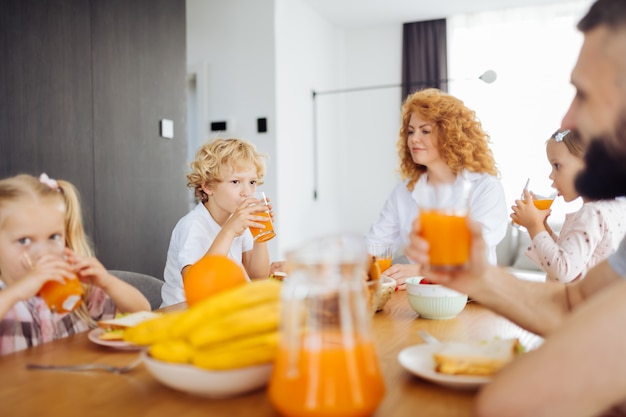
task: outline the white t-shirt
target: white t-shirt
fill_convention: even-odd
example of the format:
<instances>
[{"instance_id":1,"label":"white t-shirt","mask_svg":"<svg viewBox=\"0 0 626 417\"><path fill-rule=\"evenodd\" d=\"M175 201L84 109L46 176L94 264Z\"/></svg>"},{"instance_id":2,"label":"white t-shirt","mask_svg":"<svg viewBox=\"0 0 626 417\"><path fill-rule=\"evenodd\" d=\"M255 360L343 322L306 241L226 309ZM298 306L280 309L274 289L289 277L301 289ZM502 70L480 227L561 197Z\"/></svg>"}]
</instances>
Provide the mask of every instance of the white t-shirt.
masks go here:
<instances>
[{"instance_id":1,"label":"white t-shirt","mask_svg":"<svg viewBox=\"0 0 626 417\"><path fill-rule=\"evenodd\" d=\"M488 248L488 259L491 264L496 264L496 246L505 236L509 219L504 190L499 179L489 174L464 171L461 175L472 183L470 202L470 217L482 225L482 234ZM412 228L412 224L418 214L418 200L417 196L419 187L428 187L426 173L419 178L412 192L407 189L408 180L400 183L393 190L385 203L377 221L370 228L367 238L368 243L392 243L394 247L394 252L408 245L408 238Z\"/></svg>"},{"instance_id":2,"label":"white t-shirt","mask_svg":"<svg viewBox=\"0 0 626 417\"><path fill-rule=\"evenodd\" d=\"M205 255L221 228L215 221L203 204L199 204L179 221L172 232L164 273L164 284L162 288L162 307L186 301L182 279L182 270L185 266L193 264ZM248 228L241 236L235 238L229 250L228 257L241 265L243 253L253 249L253 238Z\"/></svg>"}]
</instances>

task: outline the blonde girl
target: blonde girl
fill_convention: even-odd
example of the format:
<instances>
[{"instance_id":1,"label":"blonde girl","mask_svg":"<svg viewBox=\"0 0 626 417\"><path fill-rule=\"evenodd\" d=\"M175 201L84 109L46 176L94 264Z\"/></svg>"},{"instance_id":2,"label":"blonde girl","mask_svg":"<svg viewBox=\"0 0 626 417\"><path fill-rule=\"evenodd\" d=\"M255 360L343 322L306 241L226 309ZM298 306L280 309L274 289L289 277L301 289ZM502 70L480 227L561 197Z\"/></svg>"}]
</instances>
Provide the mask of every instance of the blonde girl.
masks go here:
<instances>
[{"instance_id":1,"label":"blonde girl","mask_svg":"<svg viewBox=\"0 0 626 417\"><path fill-rule=\"evenodd\" d=\"M49 179L45 174L38 178L28 175L20 175L0 180L0 355L41 344L87 330L95 325L96 320L114 315L116 308L121 312L131 312L150 309L148 301L137 289L109 274L99 261L91 256L92 252L83 229L78 195L74 187L67 181ZM44 300L37 295L47 281L63 282L74 275L78 277L85 289L83 303L71 313L58 313L49 309ZM66 257L58 256L60 249Z\"/></svg>"},{"instance_id":2,"label":"blonde girl","mask_svg":"<svg viewBox=\"0 0 626 417\"><path fill-rule=\"evenodd\" d=\"M567 214L559 234L554 233L547 222L550 210L539 210L532 204L525 204L520 200L516 200L511 218L527 229L532 242L525 254L546 272L547 280L568 283L582 278L590 268L606 258L616 250L626 231L626 201L615 199L596 201L583 197L583 205L578 211ZM552 186L567 203L580 197L580 193L576 190L575 183L576 177L584 168L584 147L580 136L573 130L556 131L546 143L547 158L551 165L551 174ZM525 197L529 202L533 195L525 189Z\"/></svg>"},{"instance_id":3,"label":"blonde girl","mask_svg":"<svg viewBox=\"0 0 626 417\"><path fill-rule=\"evenodd\" d=\"M269 276L269 256L267 244L253 240L249 227L261 227L263 218L257 214L259 207L251 205L255 200L251 196L262 182L265 172L265 155L259 153L251 143L238 139L215 139L201 146L191 164L191 171L187 176L187 185L193 189L199 204L179 221L172 232L164 274L164 284L162 288L162 307L185 301L182 277L185 270L206 254L214 254L225 255L242 265L249 278L265 278Z\"/></svg>"}]
</instances>

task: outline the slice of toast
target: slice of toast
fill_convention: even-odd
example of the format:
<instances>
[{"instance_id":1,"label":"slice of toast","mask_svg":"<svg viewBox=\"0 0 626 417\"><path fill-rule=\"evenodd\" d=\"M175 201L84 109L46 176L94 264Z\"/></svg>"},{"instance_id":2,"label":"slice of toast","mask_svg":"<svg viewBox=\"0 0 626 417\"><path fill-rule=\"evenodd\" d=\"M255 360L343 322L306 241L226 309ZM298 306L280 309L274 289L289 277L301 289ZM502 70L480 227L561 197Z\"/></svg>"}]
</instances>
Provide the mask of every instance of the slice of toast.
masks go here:
<instances>
[{"instance_id":1,"label":"slice of toast","mask_svg":"<svg viewBox=\"0 0 626 417\"><path fill-rule=\"evenodd\" d=\"M110 330L121 329L125 329L136 325L148 320L162 316L161 313L154 312L150 311L140 311L138 312L132 313L120 316L112 319L102 320L98 321L98 326L102 328Z\"/></svg>"},{"instance_id":2,"label":"slice of toast","mask_svg":"<svg viewBox=\"0 0 626 417\"><path fill-rule=\"evenodd\" d=\"M487 341L473 342L454 342L444 344L440 350L433 354L433 358L436 364L436 369L439 373L459 375L490 376L496 373L513 359L521 350L521 346L517 338L510 339L495 339Z\"/></svg>"}]
</instances>

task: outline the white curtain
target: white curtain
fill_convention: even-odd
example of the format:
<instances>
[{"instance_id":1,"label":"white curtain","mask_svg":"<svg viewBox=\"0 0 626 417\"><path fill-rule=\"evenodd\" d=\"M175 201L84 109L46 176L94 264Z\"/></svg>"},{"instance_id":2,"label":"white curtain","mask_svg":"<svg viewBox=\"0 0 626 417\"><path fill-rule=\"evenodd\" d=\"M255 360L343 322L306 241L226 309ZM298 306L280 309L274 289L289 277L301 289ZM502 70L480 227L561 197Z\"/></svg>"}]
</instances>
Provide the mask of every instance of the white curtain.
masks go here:
<instances>
[{"instance_id":1,"label":"white curtain","mask_svg":"<svg viewBox=\"0 0 626 417\"><path fill-rule=\"evenodd\" d=\"M490 136L509 205L518 197L527 178L549 185L550 166L545 155L545 142L559 126L575 91L568 81L582 42L582 34L574 27L591 5L592 0L585 0L548 6L489 12L457 16L448 19L448 72L451 80L449 88L450 93L460 98L476 112ZM579 209L580 201L567 204L558 198L553 207L552 221L561 221L565 213ZM477 77L489 68L497 73L497 80L491 84L485 84Z\"/></svg>"}]
</instances>

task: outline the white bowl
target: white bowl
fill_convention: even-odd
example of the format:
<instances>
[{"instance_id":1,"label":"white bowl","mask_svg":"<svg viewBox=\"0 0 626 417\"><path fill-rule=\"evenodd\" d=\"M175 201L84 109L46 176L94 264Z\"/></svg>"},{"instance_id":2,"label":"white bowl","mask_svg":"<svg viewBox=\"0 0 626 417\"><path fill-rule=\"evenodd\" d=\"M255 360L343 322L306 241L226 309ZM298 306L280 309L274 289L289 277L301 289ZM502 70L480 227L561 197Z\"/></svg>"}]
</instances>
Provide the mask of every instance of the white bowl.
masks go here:
<instances>
[{"instance_id":1,"label":"white bowl","mask_svg":"<svg viewBox=\"0 0 626 417\"><path fill-rule=\"evenodd\" d=\"M380 293L379 297L376 311L382 310L385 305L389 300L396 289L397 285L396 280L392 278L383 275L381 276Z\"/></svg>"},{"instance_id":2,"label":"white bowl","mask_svg":"<svg viewBox=\"0 0 626 417\"><path fill-rule=\"evenodd\" d=\"M142 360L150 374L157 380L168 387L196 395L213 398L222 398L235 396L259 389L266 386L269 382L273 366L273 363L259 365L226 371L209 371L192 365L184 364L169 363L152 358L147 351L142 351L141 356Z\"/></svg>"},{"instance_id":3,"label":"white bowl","mask_svg":"<svg viewBox=\"0 0 626 417\"><path fill-rule=\"evenodd\" d=\"M411 306L422 318L433 319L450 319L456 317L464 308L468 299L467 295L437 284L420 284L419 282L424 277L412 277L406 279L406 286L408 301Z\"/></svg>"}]
</instances>

